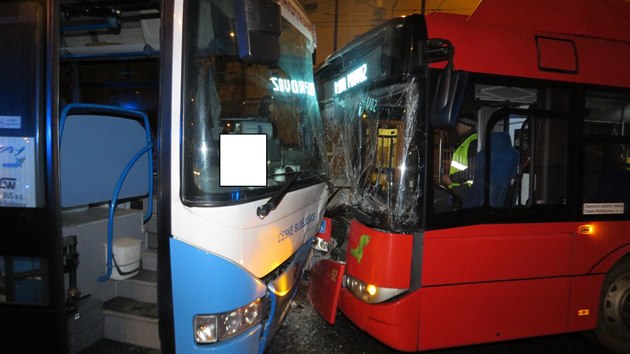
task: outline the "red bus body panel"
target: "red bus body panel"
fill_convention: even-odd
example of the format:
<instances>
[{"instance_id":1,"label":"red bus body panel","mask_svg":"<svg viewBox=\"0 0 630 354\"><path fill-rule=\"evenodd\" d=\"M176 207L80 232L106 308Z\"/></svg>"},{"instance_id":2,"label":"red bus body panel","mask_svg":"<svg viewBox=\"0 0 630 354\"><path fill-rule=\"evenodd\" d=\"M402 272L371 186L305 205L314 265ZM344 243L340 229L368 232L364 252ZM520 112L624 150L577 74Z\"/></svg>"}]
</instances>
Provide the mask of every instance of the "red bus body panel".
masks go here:
<instances>
[{"instance_id":1,"label":"red bus body panel","mask_svg":"<svg viewBox=\"0 0 630 354\"><path fill-rule=\"evenodd\" d=\"M451 41L455 47L454 65L457 69L471 72L625 87L630 83L630 66L626 63L630 52L630 20L622 14L630 14L630 3L612 0L596 1L557 0L553 1L539 0L508 0L492 1L484 0L471 16L439 13L429 14L426 18L429 38L445 38Z\"/></svg>"},{"instance_id":2,"label":"red bus body panel","mask_svg":"<svg viewBox=\"0 0 630 354\"><path fill-rule=\"evenodd\" d=\"M344 288L341 292L340 303L340 308L345 315L356 325L360 328L387 345L398 350L407 351L417 351L418 329L418 316L421 311L420 305L421 291L412 292L393 301L379 304L367 304L358 299Z\"/></svg>"},{"instance_id":3,"label":"red bus body panel","mask_svg":"<svg viewBox=\"0 0 630 354\"><path fill-rule=\"evenodd\" d=\"M411 265L413 236L408 234L396 234L378 231L366 226L353 219L350 226L347 249L347 274L377 286L392 288L409 288L411 273Z\"/></svg>"},{"instance_id":4,"label":"red bus body panel","mask_svg":"<svg viewBox=\"0 0 630 354\"><path fill-rule=\"evenodd\" d=\"M425 232L423 248L423 263L422 286L430 286L534 278L564 276L570 274L572 233L576 230L574 226L569 224L532 224L498 225L479 225Z\"/></svg>"},{"instance_id":5,"label":"red bus body panel","mask_svg":"<svg viewBox=\"0 0 630 354\"><path fill-rule=\"evenodd\" d=\"M318 313L331 325L335 323L336 313L338 306L340 292L345 268L345 264L326 259L317 262L313 267L311 271L311 275L308 288L308 298Z\"/></svg>"},{"instance_id":6,"label":"red bus body panel","mask_svg":"<svg viewBox=\"0 0 630 354\"><path fill-rule=\"evenodd\" d=\"M498 224L470 226L424 232L422 256L421 288L387 302L378 304L365 304L342 287L339 302L340 310L360 328L391 347L406 351L425 350L593 329L596 325L600 292L607 268L594 272L604 262L614 264L623 254L609 251L628 247L628 236L624 230L630 229L630 221L590 223L593 233L583 235L578 232L585 223L576 222L525 224ZM411 244L400 235L373 230L353 220L351 227L347 258L348 263L354 262L353 267L346 267L346 273L366 282L376 284L383 280L382 274L394 274L396 267L407 274L408 264L404 252L411 253ZM370 243L363 247L364 253L360 265L349 252L357 246L362 235L370 236ZM396 252L387 252L387 245L396 245L399 240L404 240L404 246ZM383 258L380 262L374 259L378 254ZM375 272L382 265L384 273ZM393 261L394 254L399 256Z\"/></svg>"},{"instance_id":7,"label":"red bus body panel","mask_svg":"<svg viewBox=\"0 0 630 354\"><path fill-rule=\"evenodd\" d=\"M630 253L630 221L605 222L601 221L587 223L583 222L575 225L590 225L592 230L591 234L577 234L574 245L575 249L575 257L573 269L573 274L587 274L604 273L625 254Z\"/></svg>"},{"instance_id":8,"label":"red bus body panel","mask_svg":"<svg viewBox=\"0 0 630 354\"><path fill-rule=\"evenodd\" d=\"M531 336L567 332L567 309L569 278L550 278L544 279L501 282L477 283L423 288L420 319L420 332L418 348L423 350L472 344Z\"/></svg>"},{"instance_id":9,"label":"red bus body panel","mask_svg":"<svg viewBox=\"0 0 630 354\"><path fill-rule=\"evenodd\" d=\"M426 232L423 245L422 299L420 321L419 349L430 349L568 332L594 328L597 316L597 308L602 278L590 276L572 277L573 274L584 274L588 272L575 272L574 247L579 223L547 223L542 224L478 225Z\"/></svg>"},{"instance_id":10,"label":"red bus body panel","mask_svg":"<svg viewBox=\"0 0 630 354\"><path fill-rule=\"evenodd\" d=\"M568 313L569 315L567 332L590 330L597 326L597 314L601 288L604 282L605 274L576 277L571 278L570 299L569 298Z\"/></svg>"}]
</instances>

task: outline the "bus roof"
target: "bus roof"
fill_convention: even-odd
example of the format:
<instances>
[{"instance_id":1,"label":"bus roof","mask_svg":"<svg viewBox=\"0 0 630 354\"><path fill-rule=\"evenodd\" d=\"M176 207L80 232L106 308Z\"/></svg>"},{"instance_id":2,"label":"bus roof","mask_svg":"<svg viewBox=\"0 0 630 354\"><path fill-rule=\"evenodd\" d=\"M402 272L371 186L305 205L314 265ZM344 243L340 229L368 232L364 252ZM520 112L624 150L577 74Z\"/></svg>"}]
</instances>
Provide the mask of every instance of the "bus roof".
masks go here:
<instances>
[{"instance_id":1,"label":"bus roof","mask_svg":"<svg viewBox=\"0 0 630 354\"><path fill-rule=\"evenodd\" d=\"M446 38L455 45L455 68L473 72L546 79L623 87L630 87L630 2L619 0L553 0L483 0L473 14L469 16L439 13L427 14L426 19L429 38Z\"/></svg>"}]
</instances>

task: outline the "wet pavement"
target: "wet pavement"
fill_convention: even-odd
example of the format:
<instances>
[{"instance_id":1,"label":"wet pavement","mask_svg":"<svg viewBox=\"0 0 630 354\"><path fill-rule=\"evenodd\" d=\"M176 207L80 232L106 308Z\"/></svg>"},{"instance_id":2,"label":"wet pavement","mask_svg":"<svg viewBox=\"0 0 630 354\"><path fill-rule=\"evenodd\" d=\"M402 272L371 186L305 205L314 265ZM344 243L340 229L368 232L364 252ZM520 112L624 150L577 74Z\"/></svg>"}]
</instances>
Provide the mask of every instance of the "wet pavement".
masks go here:
<instances>
[{"instance_id":1,"label":"wet pavement","mask_svg":"<svg viewBox=\"0 0 630 354\"><path fill-rule=\"evenodd\" d=\"M384 345L356 327L343 315L338 311L335 326L328 325L316 312L307 300L304 287L298 295L282 326L265 354L385 354L404 353L392 349ZM579 333L551 336L471 346L429 351L422 354L574 354L613 354ZM158 354L159 351L120 343L108 340L104 340L85 350L81 354L102 354L115 353L138 354Z\"/></svg>"}]
</instances>

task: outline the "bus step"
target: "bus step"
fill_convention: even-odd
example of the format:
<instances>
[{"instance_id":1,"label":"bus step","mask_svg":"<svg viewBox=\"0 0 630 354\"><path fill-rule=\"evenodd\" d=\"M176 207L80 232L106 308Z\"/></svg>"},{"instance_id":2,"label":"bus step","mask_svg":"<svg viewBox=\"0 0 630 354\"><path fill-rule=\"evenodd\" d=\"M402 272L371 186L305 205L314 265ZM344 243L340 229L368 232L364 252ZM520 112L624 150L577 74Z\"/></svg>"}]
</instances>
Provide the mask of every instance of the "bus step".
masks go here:
<instances>
[{"instance_id":1,"label":"bus step","mask_svg":"<svg viewBox=\"0 0 630 354\"><path fill-rule=\"evenodd\" d=\"M104 331L104 337L112 340L155 349L160 349L160 344L158 331L158 311L157 304L144 302L129 298L118 296L103 303L103 312L105 320Z\"/></svg>"},{"instance_id":2,"label":"bus step","mask_svg":"<svg viewBox=\"0 0 630 354\"><path fill-rule=\"evenodd\" d=\"M132 298L142 302L157 304L157 272L152 270L144 269L134 276L123 281L115 281L116 295L122 297Z\"/></svg>"}]
</instances>

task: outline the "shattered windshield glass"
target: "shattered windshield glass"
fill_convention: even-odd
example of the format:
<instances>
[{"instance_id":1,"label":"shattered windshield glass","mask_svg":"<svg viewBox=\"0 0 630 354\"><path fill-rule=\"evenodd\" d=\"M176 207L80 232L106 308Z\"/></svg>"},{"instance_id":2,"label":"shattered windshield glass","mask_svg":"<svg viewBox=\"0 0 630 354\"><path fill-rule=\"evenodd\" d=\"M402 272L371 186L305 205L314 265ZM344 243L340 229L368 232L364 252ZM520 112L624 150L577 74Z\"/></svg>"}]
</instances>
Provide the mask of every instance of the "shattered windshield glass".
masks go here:
<instances>
[{"instance_id":1,"label":"shattered windshield glass","mask_svg":"<svg viewBox=\"0 0 630 354\"><path fill-rule=\"evenodd\" d=\"M335 184L345 189L332 200L332 205L347 204L377 219L379 225L369 225L393 231L418 227L421 218L422 174L422 152L424 147L418 146L418 141L424 141L424 138L418 139L418 134L424 137L424 125L418 120L420 96L418 84L413 80L387 85L363 85L325 98L321 106L330 166Z\"/></svg>"}]
</instances>

